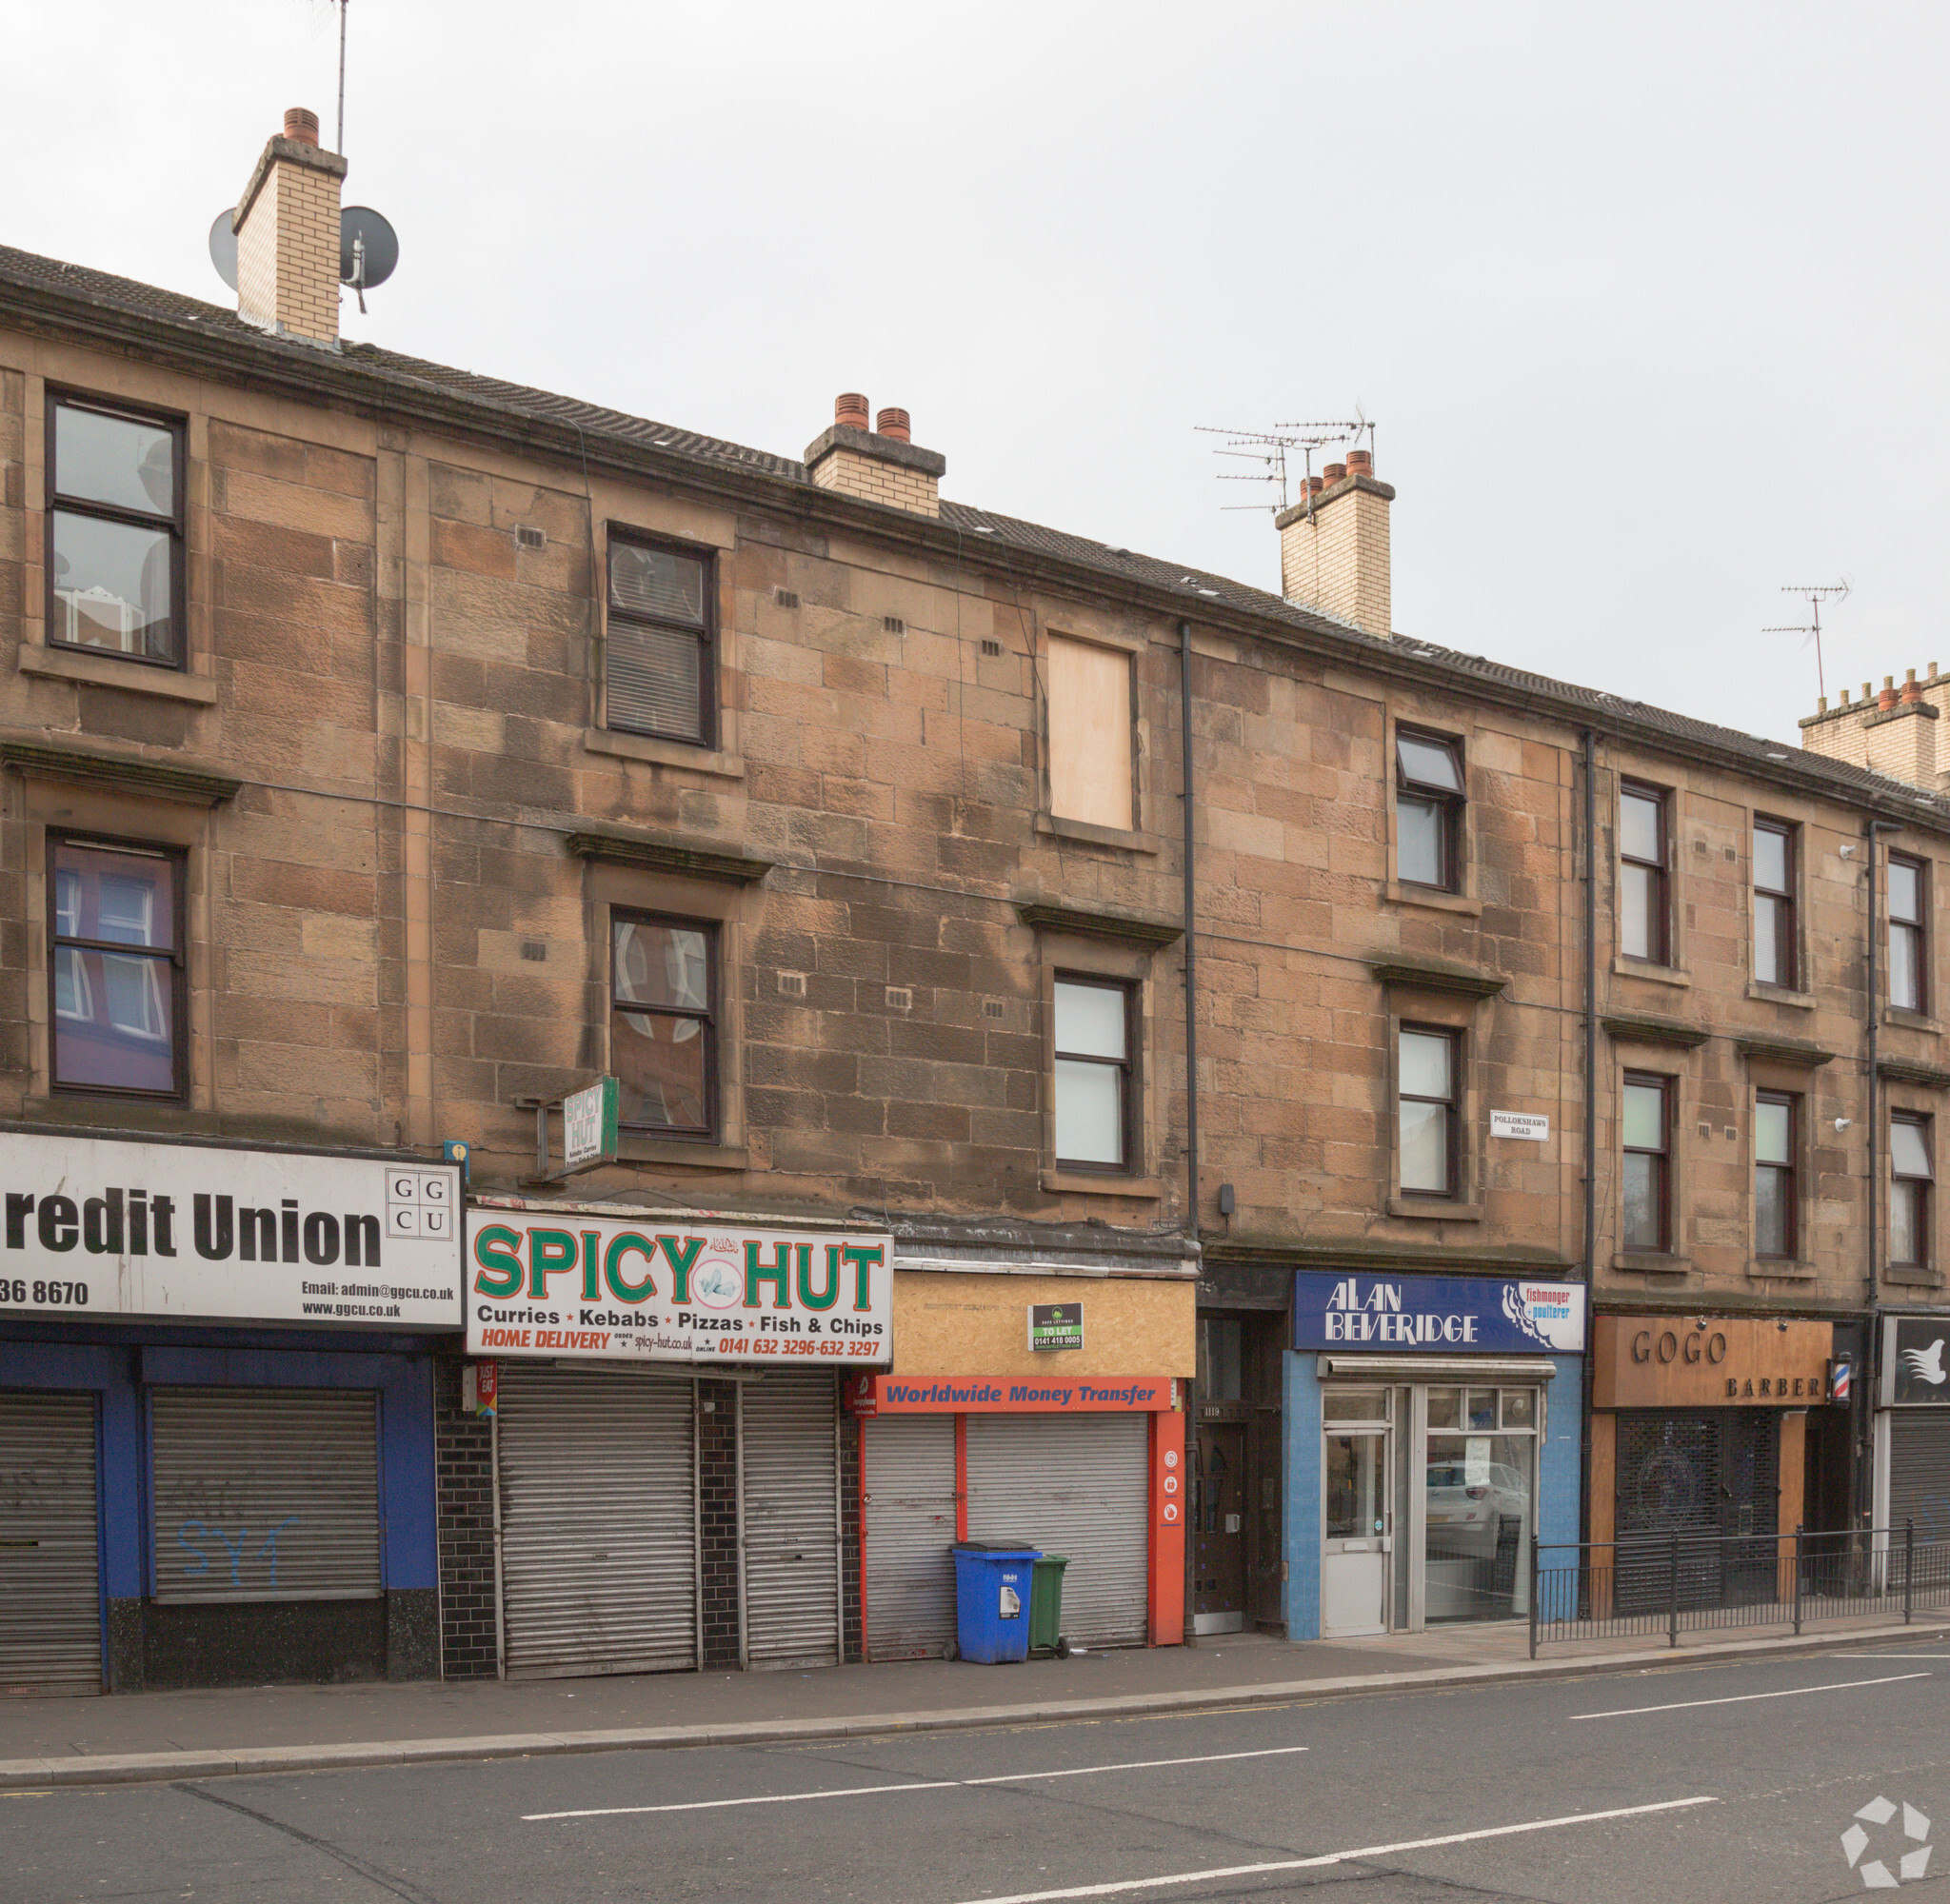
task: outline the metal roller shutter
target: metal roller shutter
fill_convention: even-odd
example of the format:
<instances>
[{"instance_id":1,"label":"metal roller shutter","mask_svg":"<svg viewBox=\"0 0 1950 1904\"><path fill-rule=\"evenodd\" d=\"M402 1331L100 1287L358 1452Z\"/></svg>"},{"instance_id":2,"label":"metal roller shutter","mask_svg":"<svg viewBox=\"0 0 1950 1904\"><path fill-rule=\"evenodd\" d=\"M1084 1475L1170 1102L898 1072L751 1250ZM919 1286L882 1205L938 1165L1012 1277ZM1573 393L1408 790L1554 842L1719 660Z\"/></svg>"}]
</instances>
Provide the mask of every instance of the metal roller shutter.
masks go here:
<instances>
[{"instance_id":1,"label":"metal roller shutter","mask_svg":"<svg viewBox=\"0 0 1950 1904\"><path fill-rule=\"evenodd\" d=\"M791 1376L741 1384L741 1465L746 1659L753 1668L839 1663L839 1522L836 1390L831 1376Z\"/></svg>"},{"instance_id":2,"label":"metal roller shutter","mask_svg":"<svg viewBox=\"0 0 1950 1904\"><path fill-rule=\"evenodd\" d=\"M956 1537L954 1419L951 1416L910 1415L875 1418L863 1422L867 1653L875 1660L944 1656L956 1635L955 1578L950 1547Z\"/></svg>"},{"instance_id":3,"label":"metal roller shutter","mask_svg":"<svg viewBox=\"0 0 1950 1904\"><path fill-rule=\"evenodd\" d=\"M0 1683L10 1688L100 1692L104 1680L98 1545L95 1398L89 1393L0 1393Z\"/></svg>"},{"instance_id":4,"label":"metal roller shutter","mask_svg":"<svg viewBox=\"0 0 1950 1904\"><path fill-rule=\"evenodd\" d=\"M600 1367L558 1368L503 1362L496 1431L502 1522L506 1669L510 1676L550 1677L692 1669L699 1664L694 1383L688 1375Z\"/></svg>"},{"instance_id":5,"label":"metal roller shutter","mask_svg":"<svg viewBox=\"0 0 1950 1904\"><path fill-rule=\"evenodd\" d=\"M376 1396L368 1390L157 1388L151 1392L155 1595L159 1602L185 1603L376 1597L383 1592L379 1518Z\"/></svg>"},{"instance_id":6,"label":"metal roller shutter","mask_svg":"<svg viewBox=\"0 0 1950 1904\"><path fill-rule=\"evenodd\" d=\"M1890 1412L1889 1518L1892 1548L1901 1547L1906 1520L1914 1519L1918 1548L1929 1543L1950 1543L1950 1409ZM1930 1563L1940 1571L1950 1564L1939 1557Z\"/></svg>"},{"instance_id":7,"label":"metal roller shutter","mask_svg":"<svg viewBox=\"0 0 1950 1904\"><path fill-rule=\"evenodd\" d=\"M1147 1641L1147 1424L1144 1415L970 1415L967 1419L968 1537L987 1541L1014 1540L1070 1557L1064 1586L1062 1630L1073 1641L1093 1645L1139 1645Z\"/></svg>"}]
</instances>

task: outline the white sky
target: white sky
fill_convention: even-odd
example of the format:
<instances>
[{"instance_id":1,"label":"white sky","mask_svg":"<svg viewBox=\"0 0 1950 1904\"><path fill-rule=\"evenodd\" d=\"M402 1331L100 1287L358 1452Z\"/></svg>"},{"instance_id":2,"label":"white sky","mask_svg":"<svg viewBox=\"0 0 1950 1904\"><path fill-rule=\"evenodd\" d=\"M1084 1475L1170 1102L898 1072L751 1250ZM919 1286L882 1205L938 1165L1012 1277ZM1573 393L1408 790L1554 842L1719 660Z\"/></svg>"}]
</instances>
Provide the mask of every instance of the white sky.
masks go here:
<instances>
[{"instance_id":1,"label":"white sky","mask_svg":"<svg viewBox=\"0 0 1950 1904\"><path fill-rule=\"evenodd\" d=\"M1192 429L1365 412L1379 422L1377 471L1394 485L1395 618L1402 631L1790 740L1817 692L1814 653L1761 627L1806 618L1780 584L1853 580L1825 645L1829 689L1950 657L1938 524L1945 514L1946 10L1939 6L1441 4L869 4L611 5L351 0L347 199L385 210L402 235L401 269L347 333L796 456L848 388L909 408L954 497L1278 587L1271 518L1219 509L1248 497ZM333 141L337 16L327 0L65 0L15 10L0 161L16 183L0 240L221 301L204 243L288 105L311 105Z\"/></svg>"}]
</instances>

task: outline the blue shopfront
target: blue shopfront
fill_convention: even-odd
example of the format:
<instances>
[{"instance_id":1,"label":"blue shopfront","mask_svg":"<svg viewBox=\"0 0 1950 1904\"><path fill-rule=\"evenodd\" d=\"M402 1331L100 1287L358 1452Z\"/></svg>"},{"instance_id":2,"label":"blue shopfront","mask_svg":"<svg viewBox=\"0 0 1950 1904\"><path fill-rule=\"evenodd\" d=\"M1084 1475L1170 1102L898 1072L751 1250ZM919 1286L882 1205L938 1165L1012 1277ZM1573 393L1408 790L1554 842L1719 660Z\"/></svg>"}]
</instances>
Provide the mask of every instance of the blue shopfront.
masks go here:
<instances>
[{"instance_id":1,"label":"blue shopfront","mask_svg":"<svg viewBox=\"0 0 1950 1904\"><path fill-rule=\"evenodd\" d=\"M1582 1383L1588 1304L1582 1282L1329 1270L1296 1272L1284 1389L1287 1635L1294 1640L1410 1631L1455 1622L1527 1617L1529 1542L1576 1541L1580 1514Z\"/></svg>"},{"instance_id":2,"label":"blue shopfront","mask_svg":"<svg viewBox=\"0 0 1950 1904\"><path fill-rule=\"evenodd\" d=\"M439 1610L434 1451L434 1356L458 1347L458 1173L418 1160L38 1133L0 1137L0 1689L69 1692L435 1675Z\"/></svg>"}]
</instances>

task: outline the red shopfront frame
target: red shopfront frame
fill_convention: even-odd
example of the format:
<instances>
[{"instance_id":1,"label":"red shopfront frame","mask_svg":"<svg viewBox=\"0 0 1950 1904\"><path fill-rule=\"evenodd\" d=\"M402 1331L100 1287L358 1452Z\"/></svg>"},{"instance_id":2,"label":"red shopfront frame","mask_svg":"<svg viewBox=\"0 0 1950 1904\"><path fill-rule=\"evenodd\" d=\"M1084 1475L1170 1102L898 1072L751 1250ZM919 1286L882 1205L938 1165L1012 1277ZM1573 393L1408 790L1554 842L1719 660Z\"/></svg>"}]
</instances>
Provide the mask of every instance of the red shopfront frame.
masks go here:
<instances>
[{"instance_id":1,"label":"red shopfront frame","mask_svg":"<svg viewBox=\"0 0 1950 1904\"><path fill-rule=\"evenodd\" d=\"M957 1539L967 1538L966 1420L969 1413L1143 1413L1148 1417L1147 1452L1149 1478L1147 1614L1148 1641L1152 1646L1183 1644L1184 1594L1184 1398L1179 1378L1099 1377L1019 1380L1012 1378L912 1377L863 1372L845 1380L845 1401L856 1422L887 1414L950 1414L954 1418ZM862 1538L859 1585L863 1655L866 1650L866 1554ZM866 1527L866 1463L861 1427L859 1525Z\"/></svg>"}]
</instances>

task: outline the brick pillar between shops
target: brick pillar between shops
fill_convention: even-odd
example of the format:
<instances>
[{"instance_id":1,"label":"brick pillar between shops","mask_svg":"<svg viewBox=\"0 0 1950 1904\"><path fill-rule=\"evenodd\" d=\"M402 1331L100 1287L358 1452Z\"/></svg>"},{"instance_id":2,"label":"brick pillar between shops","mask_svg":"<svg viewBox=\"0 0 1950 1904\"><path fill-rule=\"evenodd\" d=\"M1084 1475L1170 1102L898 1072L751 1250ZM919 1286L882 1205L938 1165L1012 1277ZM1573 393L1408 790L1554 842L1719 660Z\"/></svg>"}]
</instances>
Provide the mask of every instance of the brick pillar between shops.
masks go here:
<instances>
[{"instance_id":1,"label":"brick pillar between shops","mask_svg":"<svg viewBox=\"0 0 1950 1904\"><path fill-rule=\"evenodd\" d=\"M441 1676L448 1679L492 1677L498 1673L493 1531L492 1428L489 1419L461 1413L461 1361L443 1359L435 1362L435 1437L441 1627L440 1641Z\"/></svg>"},{"instance_id":2,"label":"brick pillar between shops","mask_svg":"<svg viewBox=\"0 0 1950 1904\"><path fill-rule=\"evenodd\" d=\"M735 1670L739 1665L739 1574L737 1477L737 1384L726 1380L703 1379L699 1382L698 1445L704 1667Z\"/></svg>"}]
</instances>

